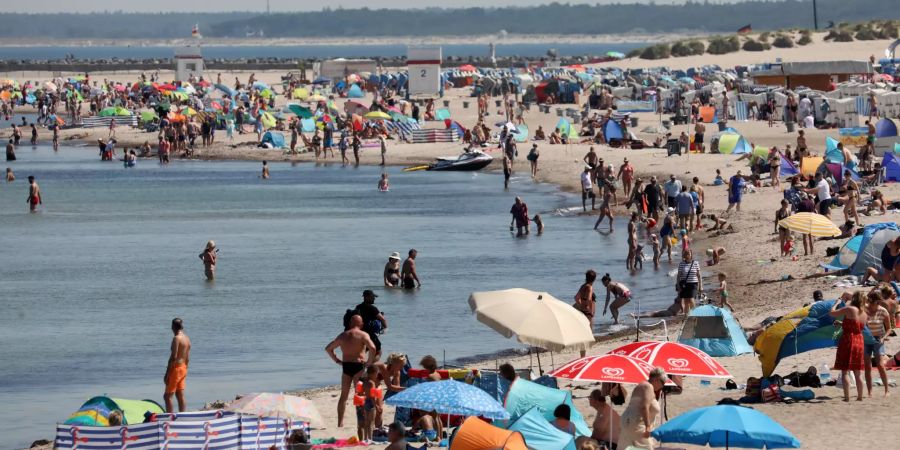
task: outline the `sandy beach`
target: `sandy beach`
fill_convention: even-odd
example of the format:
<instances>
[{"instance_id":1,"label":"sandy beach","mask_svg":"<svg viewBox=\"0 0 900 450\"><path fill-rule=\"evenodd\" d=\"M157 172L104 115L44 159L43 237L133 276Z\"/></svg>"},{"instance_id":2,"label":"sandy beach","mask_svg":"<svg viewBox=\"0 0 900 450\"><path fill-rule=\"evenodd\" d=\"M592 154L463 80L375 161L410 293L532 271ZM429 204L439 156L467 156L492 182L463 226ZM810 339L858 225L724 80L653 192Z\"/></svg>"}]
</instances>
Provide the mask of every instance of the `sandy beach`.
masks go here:
<instances>
[{"instance_id":1,"label":"sandy beach","mask_svg":"<svg viewBox=\"0 0 900 450\"><path fill-rule=\"evenodd\" d=\"M703 269L709 287L718 271L728 274L731 301L736 307L735 315L744 327L758 324L763 319L792 311L812 301L812 291L823 290L827 299L836 298L843 290L832 287L834 280L807 277L822 272L817 263L825 261L824 247L840 245L843 241L817 242L817 256L801 256L795 261L780 256L772 220L782 195L782 190L764 186L755 193L745 195L742 210L727 217L735 232L716 236L701 230L694 236L694 249L724 247L727 251L720 265ZM872 433L875 418L888 417L897 411L896 395L884 399L876 388L873 398L844 404L839 387L824 387L815 390L815 401L752 405L783 425L801 441L805 449L891 447L888 429ZM710 186L718 168L726 179L740 169L748 172L748 165L731 155L695 154L667 157L664 149L625 150L596 145L600 158L617 166L627 157L640 177L675 175L687 184L696 175L705 186L706 212L722 213L727 206L726 186ZM713 63L725 68L780 59L785 61L864 60L872 54L879 56L890 41L824 43L818 34L813 44L803 47L756 52L740 52L719 56L706 55L653 61L630 59L604 64L632 68L666 66L679 69ZM580 190L579 177L589 145L551 145L541 142L537 183L550 183L572 193ZM274 164L293 161L314 163L312 154L285 156L281 150L255 149L255 134L235 135L235 144L225 143L224 132L218 132L216 146L200 149L195 157L202 159L267 160ZM687 378L683 395L668 399L668 414L670 418L688 410L713 404L722 398L739 398L744 391L723 391L723 381L702 386L698 378ZM412 144L388 141L387 162L391 165L408 166L431 162L435 157L459 154L462 144ZM355 433L355 424L349 420L344 428L336 428L336 387L326 387L297 393L311 398L325 417L327 428L314 430L313 436L347 438ZM796 133L788 133L782 123L770 128L764 121L732 123L752 143L764 146L795 144ZM469 89L452 89L446 96L453 119L468 127L476 123L476 106ZM784 374L834 362L834 348L805 353L783 360L775 373ZM719 359L741 385L748 377L761 375L757 355L748 355ZM99 138L106 138L106 129L64 129L61 140L74 144L92 145ZM148 141L155 145L156 133L119 128L117 149L134 147ZM592 385L562 382L560 387L572 389L576 404L590 424L595 414L586 401ZM540 126L549 133L559 121L553 107L548 115L532 108L524 118L532 132ZM837 138L837 129L827 130L806 130L812 153L823 154L826 136ZM529 367L529 356L482 361L468 367L494 370L499 363L509 362L518 368ZM589 353L600 354L633 340L633 334L599 341ZM641 112L635 133L649 143L657 136L640 132L646 126L659 124L659 116ZM134 81L139 73L92 73L92 78ZM29 72L0 74L0 78L47 79L50 73ZM377 149L365 148L361 153L361 164L376 164L381 161ZM255 73L257 78L273 84L280 83L280 72ZM893 184L881 188L888 200L900 197L900 186ZM668 340L676 340L680 330L678 320L668 320ZM577 357L577 353L555 353L552 360L558 365ZM863 217L864 224L896 220L896 215ZM886 344L889 355L900 350L900 338L891 338ZM503 120L491 101L489 124ZM250 73L223 73L225 80L246 79ZM516 163L516 171L527 172L524 153ZM838 224L842 223L840 209L833 210L832 217ZM664 338L661 328L653 328L654 338ZM323 160L322 164L340 164L340 158ZM687 125L673 128L673 134L689 130ZM394 416L390 407L385 411L386 423ZM545 371L551 356L542 355ZM57 415L62 420L74 404ZM160 71L163 79L171 78L171 72ZM9 137L9 129L2 129L0 136ZM427 128L443 128L436 123L428 123ZM668 445L677 448L698 448L687 445ZM489 169L499 171L497 159ZM900 374L889 373L892 379L900 380ZM44 130L40 139L48 139L50 134ZM52 430L43 435L37 438L51 438ZM528 150L520 143L520 154ZM626 214L620 206L617 216ZM340 372L335 368L335 384ZM220 400L229 400L227 392Z\"/></svg>"}]
</instances>

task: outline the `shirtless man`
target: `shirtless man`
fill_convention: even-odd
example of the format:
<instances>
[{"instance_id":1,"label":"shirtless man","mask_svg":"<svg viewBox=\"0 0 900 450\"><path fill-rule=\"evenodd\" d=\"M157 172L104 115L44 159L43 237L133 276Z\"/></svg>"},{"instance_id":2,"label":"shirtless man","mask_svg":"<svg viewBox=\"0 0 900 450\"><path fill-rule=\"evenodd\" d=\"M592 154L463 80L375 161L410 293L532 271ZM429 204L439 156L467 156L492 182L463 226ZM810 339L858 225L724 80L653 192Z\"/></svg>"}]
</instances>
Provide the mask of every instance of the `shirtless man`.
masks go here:
<instances>
[{"instance_id":1,"label":"shirtless man","mask_svg":"<svg viewBox=\"0 0 900 450\"><path fill-rule=\"evenodd\" d=\"M631 218L627 226L627 242L629 250L626 260L626 268L629 270L636 270L636 262L638 257L637 246L638 248L637 224L641 216L636 211L632 213Z\"/></svg>"},{"instance_id":2,"label":"shirtless man","mask_svg":"<svg viewBox=\"0 0 900 450\"><path fill-rule=\"evenodd\" d=\"M596 171L598 167L599 159L597 154L595 151L593 146L591 146L588 153L584 156L583 160L591 169L593 175L596 179Z\"/></svg>"},{"instance_id":3,"label":"shirtless man","mask_svg":"<svg viewBox=\"0 0 900 450\"><path fill-rule=\"evenodd\" d=\"M39 186L36 182L34 176L28 176L29 186L29 195L26 201L30 206L30 210L32 213L36 212L36 209L39 204L42 204L42 197Z\"/></svg>"},{"instance_id":4,"label":"shirtless man","mask_svg":"<svg viewBox=\"0 0 900 450\"><path fill-rule=\"evenodd\" d=\"M189 364L191 342L187 335L184 333L182 319L176 318L172 320L171 327L174 334L171 344L171 351L164 377L165 388L164 399L167 413L175 413L172 402L172 395L175 394L178 404L178 411L183 413L186 409L184 396L185 382Z\"/></svg>"},{"instance_id":5,"label":"shirtless man","mask_svg":"<svg viewBox=\"0 0 900 450\"><path fill-rule=\"evenodd\" d=\"M598 389L594 389L589 396L589 405L594 408L597 414L593 423L591 438L604 445L609 447L611 443L617 443L621 426L621 419L619 415L606 400L606 396Z\"/></svg>"},{"instance_id":6,"label":"shirtless man","mask_svg":"<svg viewBox=\"0 0 900 450\"><path fill-rule=\"evenodd\" d=\"M410 249L408 253L408 258L403 263L401 273L403 288L408 289L412 289L417 287L421 288L421 283L418 277L416 269L415 260L418 252L414 249Z\"/></svg>"},{"instance_id":7,"label":"shirtless man","mask_svg":"<svg viewBox=\"0 0 900 450\"><path fill-rule=\"evenodd\" d=\"M694 141L695 147L699 153L705 153L704 144L704 135L706 128L702 122L698 120L694 128L695 133L694 137Z\"/></svg>"},{"instance_id":8,"label":"shirtless man","mask_svg":"<svg viewBox=\"0 0 900 450\"><path fill-rule=\"evenodd\" d=\"M338 419L338 428L343 427L344 412L351 387L355 385L366 368L374 363L376 358L376 350L375 345L367 333L362 330L363 324L363 318L359 315L353 315L350 320L349 328L338 336L325 347L325 351L335 363L342 366L341 387L341 393L337 407ZM343 357L338 358L335 351L339 347ZM368 351L368 357L365 356Z\"/></svg>"}]
</instances>

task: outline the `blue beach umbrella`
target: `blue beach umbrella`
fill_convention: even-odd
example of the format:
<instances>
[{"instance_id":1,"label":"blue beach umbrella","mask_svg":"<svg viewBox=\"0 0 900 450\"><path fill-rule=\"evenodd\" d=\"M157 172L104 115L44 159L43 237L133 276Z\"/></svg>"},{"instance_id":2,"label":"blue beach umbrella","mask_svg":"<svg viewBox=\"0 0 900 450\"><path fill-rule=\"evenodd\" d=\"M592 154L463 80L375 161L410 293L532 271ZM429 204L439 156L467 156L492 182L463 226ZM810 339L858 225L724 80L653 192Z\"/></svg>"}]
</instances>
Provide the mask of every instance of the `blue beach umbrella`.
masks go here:
<instances>
[{"instance_id":1,"label":"blue beach umbrella","mask_svg":"<svg viewBox=\"0 0 900 450\"><path fill-rule=\"evenodd\" d=\"M385 400L385 403L397 407L402 407L427 411L435 411L441 414L450 414L468 416L480 416L492 419L509 419L509 414L504 407L488 394L480 389L462 382L450 380L421 383L403 391Z\"/></svg>"},{"instance_id":2,"label":"blue beach umbrella","mask_svg":"<svg viewBox=\"0 0 900 450\"><path fill-rule=\"evenodd\" d=\"M788 448L800 448L801 444L792 434L779 424L764 414L753 409L731 405L717 405L693 410L678 416L654 430L651 435L658 440L669 443L682 443L714 447L765 448L769 449Z\"/></svg>"}]
</instances>

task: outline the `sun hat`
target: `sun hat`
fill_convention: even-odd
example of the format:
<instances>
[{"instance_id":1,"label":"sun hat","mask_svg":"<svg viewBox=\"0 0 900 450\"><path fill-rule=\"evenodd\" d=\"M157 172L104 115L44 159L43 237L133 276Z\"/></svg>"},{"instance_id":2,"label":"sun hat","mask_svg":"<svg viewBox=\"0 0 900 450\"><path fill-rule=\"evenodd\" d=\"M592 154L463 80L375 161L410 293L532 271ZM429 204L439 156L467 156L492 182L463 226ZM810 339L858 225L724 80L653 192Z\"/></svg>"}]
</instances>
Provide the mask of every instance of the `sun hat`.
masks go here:
<instances>
[{"instance_id":1,"label":"sun hat","mask_svg":"<svg viewBox=\"0 0 900 450\"><path fill-rule=\"evenodd\" d=\"M389 259L394 259L399 260L401 259L400 254L399 252L393 252L389 257Z\"/></svg>"}]
</instances>

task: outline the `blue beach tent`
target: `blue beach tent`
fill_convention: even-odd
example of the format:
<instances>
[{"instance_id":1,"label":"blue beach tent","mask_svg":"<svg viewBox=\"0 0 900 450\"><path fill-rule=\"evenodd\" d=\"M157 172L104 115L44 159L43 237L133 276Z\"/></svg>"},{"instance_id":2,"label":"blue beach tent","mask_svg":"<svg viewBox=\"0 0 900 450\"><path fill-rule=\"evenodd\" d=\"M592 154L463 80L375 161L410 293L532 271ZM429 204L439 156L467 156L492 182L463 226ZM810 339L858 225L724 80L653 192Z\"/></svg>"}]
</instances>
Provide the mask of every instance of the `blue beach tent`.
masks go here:
<instances>
[{"instance_id":1,"label":"blue beach tent","mask_svg":"<svg viewBox=\"0 0 900 450\"><path fill-rule=\"evenodd\" d=\"M364 94L361 88L357 84L353 84L350 88L347 93L347 97L350 98L363 98Z\"/></svg>"},{"instance_id":2,"label":"blue beach tent","mask_svg":"<svg viewBox=\"0 0 900 450\"><path fill-rule=\"evenodd\" d=\"M284 136L280 133L269 131L264 134L261 143L264 144L271 144L273 148L285 148L285 140Z\"/></svg>"},{"instance_id":3,"label":"blue beach tent","mask_svg":"<svg viewBox=\"0 0 900 450\"><path fill-rule=\"evenodd\" d=\"M613 139L624 139L624 134L620 124L614 120L608 120L603 128L603 134L607 142Z\"/></svg>"},{"instance_id":4,"label":"blue beach tent","mask_svg":"<svg viewBox=\"0 0 900 450\"><path fill-rule=\"evenodd\" d=\"M521 433L529 449L552 450L576 450L575 440L573 435L563 432L552 425L543 415L536 406L514 421L507 429Z\"/></svg>"},{"instance_id":5,"label":"blue beach tent","mask_svg":"<svg viewBox=\"0 0 900 450\"><path fill-rule=\"evenodd\" d=\"M692 310L688 316L678 340L679 343L691 346L701 350L711 356L716 357L734 356L747 353L752 353L753 349L749 344L742 329L729 310L711 305L703 305Z\"/></svg>"},{"instance_id":6,"label":"blue beach tent","mask_svg":"<svg viewBox=\"0 0 900 450\"><path fill-rule=\"evenodd\" d=\"M845 243L838 253L830 263L819 265L830 271L848 270L851 275L863 275L868 267L882 268L881 253L887 243L900 235L900 229L896 223L892 222L865 225L862 234L856 236Z\"/></svg>"},{"instance_id":7,"label":"blue beach tent","mask_svg":"<svg viewBox=\"0 0 900 450\"><path fill-rule=\"evenodd\" d=\"M882 162L882 166L885 171L885 181L896 182L900 182L900 161L898 155L895 153L885 153Z\"/></svg>"}]
</instances>

